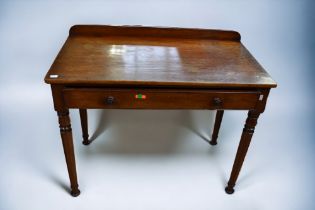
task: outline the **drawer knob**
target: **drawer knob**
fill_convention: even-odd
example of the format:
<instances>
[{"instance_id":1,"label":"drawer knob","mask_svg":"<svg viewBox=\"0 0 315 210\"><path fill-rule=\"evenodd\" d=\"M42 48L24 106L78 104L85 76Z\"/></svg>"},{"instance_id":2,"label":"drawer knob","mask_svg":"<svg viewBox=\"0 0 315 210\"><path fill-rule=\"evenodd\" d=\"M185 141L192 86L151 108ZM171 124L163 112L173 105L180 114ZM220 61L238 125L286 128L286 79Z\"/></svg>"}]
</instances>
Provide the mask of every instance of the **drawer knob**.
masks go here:
<instances>
[{"instance_id":1,"label":"drawer knob","mask_svg":"<svg viewBox=\"0 0 315 210\"><path fill-rule=\"evenodd\" d=\"M213 104L216 106L218 106L222 105L222 100L220 98L216 97L213 99Z\"/></svg>"},{"instance_id":2,"label":"drawer knob","mask_svg":"<svg viewBox=\"0 0 315 210\"><path fill-rule=\"evenodd\" d=\"M106 103L109 104L113 104L114 102L114 97L112 96L108 96L106 99Z\"/></svg>"}]
</instances>

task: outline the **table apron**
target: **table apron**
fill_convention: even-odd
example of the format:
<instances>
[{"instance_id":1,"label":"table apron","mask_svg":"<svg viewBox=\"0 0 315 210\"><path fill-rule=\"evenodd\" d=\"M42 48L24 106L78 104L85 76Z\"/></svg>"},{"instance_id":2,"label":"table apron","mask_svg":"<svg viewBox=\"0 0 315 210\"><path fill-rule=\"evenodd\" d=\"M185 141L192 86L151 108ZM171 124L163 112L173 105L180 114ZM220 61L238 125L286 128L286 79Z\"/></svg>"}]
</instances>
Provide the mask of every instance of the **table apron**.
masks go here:
<instances>
[{"instance_id":1,"label":"table apron","mask_svg":"<svg viewBox=\"0 0 315 210\"><path fill-rule=\"evenodd\" d=\"M153 89L118 89L96 88L65 88L63 91L63 96L65 104L68 108L108 109L214 109L222 109L245 110L254 109L259 99L260 91L228 90L191 90Z\"/></svg>"}]
</instances>

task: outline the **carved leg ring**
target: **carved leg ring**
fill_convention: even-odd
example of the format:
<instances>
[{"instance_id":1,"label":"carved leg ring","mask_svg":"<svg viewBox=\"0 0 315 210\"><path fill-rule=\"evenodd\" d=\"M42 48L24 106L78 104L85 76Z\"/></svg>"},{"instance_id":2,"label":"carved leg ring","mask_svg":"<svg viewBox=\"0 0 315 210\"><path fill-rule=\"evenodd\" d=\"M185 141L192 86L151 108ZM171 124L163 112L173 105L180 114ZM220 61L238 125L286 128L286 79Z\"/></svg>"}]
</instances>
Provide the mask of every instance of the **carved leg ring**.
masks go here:
<instances>
[{"instance_id":1,"label":"carved leg ring","mask_svg":"<svg viewBox=\"0 0 315 210\"><path fill-rule=\"evenodd\" d=\"M224 110L217 110L215 121L214 127L211 140L209 143L212 145L216 145L217 144L217 140L219 131L221 124L224 112Z\"/></svg>"},{"instance_id":2,"label":"carved leg ring","mask_svg":"<svg viewBox=\"0 0 315 210\"><path fill-rule=\"evenodd\" d=\"M67 109L66 111L62 111L58 112L59 122L60 132L62 140L67 167L71 185L71 195L75 197L79 195L80 193L78 186L75 160L74 149L72 135L72 131L70 121L69 112Z\"/></svg>"},{"instance_id":3,"label":"carved leg ring","mask_svg":"<svg viewBox=\"0 0 315 210\"><path fill-rule=\"evenodd\" d=\"M251 141L252 136L254 132L255 127L257 123L257 120L260 114L260 113L254 110L248 111L248 115L242 134L235 159L230 177L226 188L225 189L226 193L231 194L234 192L234 187L241 169L244 160L249 146Z\"/></svg>"},{"instance_id":4,"label":"carved leg ring","mask_svg":"<svg viewBox=\"0 0 315 210\"><path fill-rule=\"evenodd\" d=\"M82 143L85 145L89 145L91 142L90 140L89 142L88 128L87 111L86 109L79 109L80 116L81 122L82 131L83 141Z\"/></svg>"}]
</instances>

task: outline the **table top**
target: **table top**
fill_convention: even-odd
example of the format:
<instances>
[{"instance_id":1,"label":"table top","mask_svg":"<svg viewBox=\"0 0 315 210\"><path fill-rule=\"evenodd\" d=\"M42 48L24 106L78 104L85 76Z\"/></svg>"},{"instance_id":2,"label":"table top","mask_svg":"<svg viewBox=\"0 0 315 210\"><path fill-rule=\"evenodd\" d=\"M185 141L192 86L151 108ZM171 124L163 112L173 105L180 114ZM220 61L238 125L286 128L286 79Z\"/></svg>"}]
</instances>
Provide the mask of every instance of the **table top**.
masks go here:
<instances>
[{"instance_id":1,"label":"table top","mask_svg":"<svg viewBox=\"0 0 315 210\"><path fill-rule=\"evenodd\" d=\"M56 58L45 78L45 82L51 84L78 85L131 86L162 87L166 86L179 87L194 87L211 88L216 87L225 88L244 88L248 87L261 88L269 88L276 87L276 84L240 41L239 33L231 31L200 29L166 28L131 26L107 26L85 25L77 25L70 29L69 36Z\"/></svg>"}]
</instances>

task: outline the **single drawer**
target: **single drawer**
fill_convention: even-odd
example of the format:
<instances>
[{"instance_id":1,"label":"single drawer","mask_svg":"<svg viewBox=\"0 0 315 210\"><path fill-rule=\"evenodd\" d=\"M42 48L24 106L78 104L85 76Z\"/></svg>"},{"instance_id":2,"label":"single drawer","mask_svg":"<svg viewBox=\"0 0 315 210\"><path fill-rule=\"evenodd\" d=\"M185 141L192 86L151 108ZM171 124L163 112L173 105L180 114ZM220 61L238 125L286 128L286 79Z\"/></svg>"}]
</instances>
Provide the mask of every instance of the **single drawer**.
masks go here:
<instances>
[{"instance_id":1,"label":"single drawer","mask_svg":"<svg viewBox=\"0 0 315 210\"><path fill-rule=\"evenodd\" d=\"M68 108L90 108L113 109L250 109L255 108L260 93L257 91L238 91L194 90L180 90L148 89L120 89L86 88L66 88L63 92L65 103Z\"/></svg>"}]
</instances>

